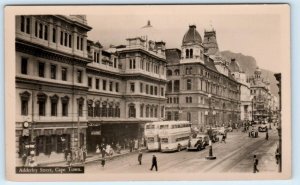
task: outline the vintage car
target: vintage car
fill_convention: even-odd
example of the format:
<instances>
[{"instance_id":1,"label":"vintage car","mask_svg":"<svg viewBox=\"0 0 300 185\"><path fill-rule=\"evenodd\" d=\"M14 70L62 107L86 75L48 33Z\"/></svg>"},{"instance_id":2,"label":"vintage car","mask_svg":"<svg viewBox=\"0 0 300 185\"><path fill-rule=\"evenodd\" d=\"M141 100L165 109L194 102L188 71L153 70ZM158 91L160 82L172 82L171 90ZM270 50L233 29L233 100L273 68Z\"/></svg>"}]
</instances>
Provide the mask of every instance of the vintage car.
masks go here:
<instances>
[{"instance_id":1,"label":"vintage car","mask_svg":"<svg viewBox=\"0 0 300 185\"><path fill-rule=\"evenodd\" d=\"M202 133L198 133L200 134L196 134L192 136L191 137L188 142L187 150L196 150L201 151L199 150L205 149L205 148L209 143L209 138L208 134Z\"/></svg>"},{"instance_id":2,"label":"vintage car","mask_svg":"<svg viewBox=\"0 0 300 185\"><path fill-rule=\"evenodd\" d=\"M267 132L268 128L267 124L265 123L263 123L258 126L258 131L261 132Z\"/></svg>"}]
</instances>

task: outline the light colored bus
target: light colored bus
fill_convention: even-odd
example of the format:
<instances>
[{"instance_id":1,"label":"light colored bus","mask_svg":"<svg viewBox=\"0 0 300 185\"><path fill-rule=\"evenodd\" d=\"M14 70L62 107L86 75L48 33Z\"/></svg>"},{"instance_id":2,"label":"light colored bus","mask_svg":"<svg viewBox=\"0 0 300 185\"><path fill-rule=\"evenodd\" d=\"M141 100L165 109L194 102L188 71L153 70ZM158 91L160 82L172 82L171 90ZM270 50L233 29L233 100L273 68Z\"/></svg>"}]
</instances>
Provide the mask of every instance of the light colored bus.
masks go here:
<instances>
[{"instance_id":1,"label":"light colored bus","mask_svg":"<svg viewBox=\"0 0 300 185\"><path fill-rule=\"evenodd\" d=\"M160 125L159 134L161 149L162 152L173 151L180 151L183 149L187 148L189 139L191 134L191 123L187 121L168 121L161 124Z\"/></svg>"},{"instance_id":2,"label":"light colored bus","mask_svg":"<svg viewBox=\"0 0 300 185\"><path fill-rule=\"evenodd\" d=\"M164 122L152 122L150 123L146 123L145 126L145 131L144 133L146 141L147 146L147 150L150 151L159 151L160 149L160 141L159 136L158 138L160 124Z\"/></svg>"}]
</instances>

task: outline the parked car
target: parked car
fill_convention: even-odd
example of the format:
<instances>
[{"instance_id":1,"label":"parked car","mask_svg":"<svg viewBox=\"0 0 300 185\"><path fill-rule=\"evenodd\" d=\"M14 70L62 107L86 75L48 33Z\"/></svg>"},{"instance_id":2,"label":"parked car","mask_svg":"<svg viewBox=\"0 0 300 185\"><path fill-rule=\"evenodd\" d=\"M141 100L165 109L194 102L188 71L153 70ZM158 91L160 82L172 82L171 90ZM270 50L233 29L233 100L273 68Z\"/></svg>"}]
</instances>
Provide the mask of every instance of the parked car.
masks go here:
<instances>
[{"instance_id":1,"label":"parked car","mask_svg":"<svg viewBox=\"0 0 300 185\"><path fill-rule=\"evenodd\" d=\"M256 138L258 137L258 129L257 128L253 126L251 131L249 131L249 137Z\"/></svg>"},{"instance_id":2,"label":"parked car","mask_svg":"<svg viewBox=\"0 0 300 185\"><path fill-rule=\"evenodd\" d=\"M258 128L258 132L267 132L268 128L267 124L265 123L263 123L259 125Z\"/></svg>"},{"instance_id":3,"label":"parked car","mask_svg":"<svg viewBox=\"0 0 300 185\"><path fill-rule=\"evenodd\" d=\"M196 150L201 151L199 150L205 149L205 148L209 143L209 136L207 134L203 133L199 133L199 134L193 136L189 139L188 143L187 150Z\"/></svg>"}]
</instances>

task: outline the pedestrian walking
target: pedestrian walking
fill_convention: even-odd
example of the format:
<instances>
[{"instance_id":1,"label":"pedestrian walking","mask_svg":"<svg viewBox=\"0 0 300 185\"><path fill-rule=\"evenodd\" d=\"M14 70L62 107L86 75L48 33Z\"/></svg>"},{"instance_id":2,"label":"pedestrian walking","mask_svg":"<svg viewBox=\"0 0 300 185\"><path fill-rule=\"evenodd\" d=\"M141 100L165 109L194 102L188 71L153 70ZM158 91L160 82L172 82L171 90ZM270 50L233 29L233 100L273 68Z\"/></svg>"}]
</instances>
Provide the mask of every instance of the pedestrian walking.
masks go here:
<instances>
[{"instance_id":1,"label":"pedestrian walking","mask_svg":"<svg viewBox=\"0 0 300 185\"><path fill-rule=\"evenodd\" d=\"M143 154L141 150L139 150L138 156L138 160L140 166L142 163L142 158Z\"/></svg>"},{"instance_id":2,"label":"pedestrian walking","mask_svg":"<svg viewBox=\"0 0 300 185\"><path fill-rule=\"evenodd\" d=\"M154 166L157 172L158 170L157 163L157 159L155 155L153 155L152 160L152 165L150 170L152 171L153 169Z\"/></svg>"},{"instance_id":3,"label":"pedestrian walking","mask_svg":"<svg viewBox=\"0 0 300 185\"><path fill-rule=\"evenodd\" d=\"M105 165L105 158L102 158L101 161L101 166L104 167Z\"/></svg>"},{"instance_id":4,"label":"pedestrian walking","mask_svg":"<svg viewBox=\"0 0 300 185\"><path fill-rule=\"evenodd\" d=\"M256 155L254 155L253 164L253 173L259 172L258 167L257 169L258 162L258 158L257 160Z\"/></svg>"},{"instance_id":5,"label":"pedestrian walking","mask_svg":"<svg viewBox=\"0 0 300 185\"><path fill-rule=\"evenodd\" d=\"M102 148L101 151L102 158L104 158L106 154L105 148Z\"/></svg>"},{"instance_id":6,"label":"pedestrian walking","mask_svg":"<svg viewBox=\"0 0 300 185\"><path fill-rule=\"evenodd\" d=\"M27 158L27 154L24 152L22 156L22 160L23 168L26 164Z\"/></svg>"},{"instance_id":7,"label":"pedestrian walking","mask_svg":"<svg viewBox=\"0 0 300 185\"><path fill-rule=\"evenodd\" d=\"M67 165L70 166L71 166L72 159L70 151L67 155L67 159L66 162L67 160Z\"/></svg>"},{"instance_id":8,"label":"pedestrian walking","mask_svg":"<svg viewBox=\"0 0 300 185\"><path fill-rule=\"evenodd\" d=\"M222 139L221 144L223 141L226 145L226 135L224 134L222 135Z\"/></svg>"},{"instance_id":9,"label":"pedestrian walking","mask_svg":"<svg viewBox=\"0 0 300 185\"><path fill-rule=\"evenodd\" d=\"M267 130L266 135L266 139L267 141L269 137L268 132Z\"/></svg>"},{"instance_id":10,"label":"pedestrian walking","mask_svg":"<svg viewBox=\"0 0 300 185\"><path fill-rule=\"evenodd\" d=\"M86 161L87 153L86 147L83 147L83 162L85 162Z\"/></svg>"}]
</instances>

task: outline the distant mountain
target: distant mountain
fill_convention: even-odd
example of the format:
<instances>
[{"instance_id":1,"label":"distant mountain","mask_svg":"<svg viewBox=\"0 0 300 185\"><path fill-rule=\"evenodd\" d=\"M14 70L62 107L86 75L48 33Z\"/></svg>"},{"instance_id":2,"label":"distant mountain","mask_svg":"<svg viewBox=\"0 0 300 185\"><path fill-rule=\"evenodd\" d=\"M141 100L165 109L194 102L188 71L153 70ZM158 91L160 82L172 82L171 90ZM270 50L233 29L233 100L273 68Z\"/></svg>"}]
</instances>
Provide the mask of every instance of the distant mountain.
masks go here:
<instances>
[{"instance_id":1,"label":"distant mountain","mask_svg":"<svg viewBox=\"0 0 300 185\"><path fill-rule=\"evenodd\" d=\"M232 58L235 58L238 63L239 64L241 69L248 75L246 76L253 76L255 70L257 66L255 58L251 56L247 56L242 54L243 53L236 53L226 50L228 51L222 51L220 52L224 58L228 61L231 61ZM277 96L278 94L278 88L276 84L277 82L274 76L274 72L260 68L262 72L262 77L270 82L270 90L272 94Z\"/></svg>"}]
</instances>

